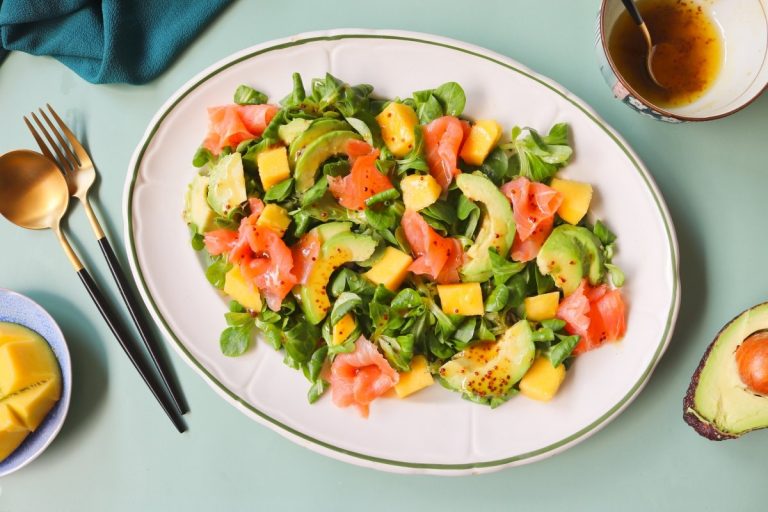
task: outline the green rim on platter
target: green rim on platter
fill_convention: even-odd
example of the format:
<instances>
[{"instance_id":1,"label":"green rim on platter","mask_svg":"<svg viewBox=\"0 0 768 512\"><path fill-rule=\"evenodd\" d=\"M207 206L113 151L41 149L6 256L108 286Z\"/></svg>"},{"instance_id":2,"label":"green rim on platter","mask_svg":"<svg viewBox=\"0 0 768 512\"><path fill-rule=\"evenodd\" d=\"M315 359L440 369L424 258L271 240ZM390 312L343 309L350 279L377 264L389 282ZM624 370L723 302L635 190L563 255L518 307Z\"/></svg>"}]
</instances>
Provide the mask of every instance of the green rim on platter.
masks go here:
<instances>
[{"instance_id":1,"label":"green rim on platter","mask_svg":"<svg viewBox=\"0 0 768 512\"><path fill-rule=\"evenodd\" d=\"M546 455L592 432L621 410L634 396L646 382L662 354L671 336L678 305L679 281L676 244L666 209L652 180L632 152L603 121L563 89L525 69L482 53L443 42L402 35L339 33L300 38L249 52L219 66L186 88L161 114L147 133L133 165L124 203L127 226L126 240L129 248L129 254L139 279L140 285L155 314L178 348L217 389L236 403L279 429L310 443L345 456L384 465L406 468L452 471L503 466L527 459ZM581 430L557 442L536 450L503 459L457 464L418 463L376 457L342 448L309 436L265 414L231 391L206 369L187 349L172 330L157 306L150 292L138 260L133 228L133 193L140 166L146 150L163 121L181 100L203 83L231 66L265 53L320 41L331 41L343 39L376 39L408 41L446 48L468 54L489 61L518 73L553 91L577 108L602 129L622 150L644 181L651 192L664 224L670 251L673 272L672 299L664 331L651 361L640 378L623 398L599 418Z\"/></svg>"}]
</instances>

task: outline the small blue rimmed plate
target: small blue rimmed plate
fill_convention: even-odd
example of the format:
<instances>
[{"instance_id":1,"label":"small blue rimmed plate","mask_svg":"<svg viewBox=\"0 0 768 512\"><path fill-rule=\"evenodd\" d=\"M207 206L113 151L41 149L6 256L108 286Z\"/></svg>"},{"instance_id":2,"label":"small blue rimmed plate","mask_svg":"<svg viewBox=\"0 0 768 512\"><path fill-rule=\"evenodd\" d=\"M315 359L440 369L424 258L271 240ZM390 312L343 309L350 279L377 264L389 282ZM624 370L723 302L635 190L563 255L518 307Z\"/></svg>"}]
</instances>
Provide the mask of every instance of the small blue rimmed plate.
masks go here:
<instances>
[{"instance_id":1,"label":"small blue rimmed plate","mask_svg":"<svg viewBox=\"0 0 768 512\"><path fill-rule=\"evenodd\" d=\"M20 324L37 332L49 343L58 361L62 377L62 392L59 400L35 432L31 433L14 452L0 463L0 477L7 475L25 466L39 456L55 438L63 424L69 407L72 385L72 377L70 355L62 332L52 317L39 305L27 297L15 292L0 288L0 321Z\"/></svg>"}]
</instances>

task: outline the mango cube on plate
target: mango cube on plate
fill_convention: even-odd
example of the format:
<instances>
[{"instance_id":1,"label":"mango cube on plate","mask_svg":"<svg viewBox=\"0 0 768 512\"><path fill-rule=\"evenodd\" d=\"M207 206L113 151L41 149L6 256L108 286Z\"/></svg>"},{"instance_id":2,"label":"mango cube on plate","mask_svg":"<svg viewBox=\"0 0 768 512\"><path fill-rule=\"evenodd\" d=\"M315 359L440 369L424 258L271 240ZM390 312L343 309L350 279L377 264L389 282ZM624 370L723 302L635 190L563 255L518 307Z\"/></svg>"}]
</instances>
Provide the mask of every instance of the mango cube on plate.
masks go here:
<instances>
[{"instance_id":1,"label":"mango cube on plate","mask_svg":"<svg viewBox=\"0 0 768 512\"><path fill-rule=\"evenodd\" d=\"M554 368L549 359L544 356L539 356L520 381L520 389L521 393L529 398L540 401L550 401L557 392L565 377L566 371L563 363Z\"/></svg>"},{"instance_id":2,"label":"mango cube on plate","mask_svg":"<svg viewBox=\"0 0 768 512\"><path fill-rule=\"evenodd\" d=\"M437 288L441 303L442 310L448 314L455 314L469 316L484 314L484 305L480 283L476 282L466 283L441 285L437 285Z\"/></svg>"},{"instance_id":3,"label":"mango cube on plate","mask_svg":"<svg viewBox=\"0 0 768 512\"><path fill-rule=\"evenodd\" d=\"M267 227L278 233L282 238L291 223L291 218L285 209L275 204L267 204L258 218L256 222L256 225Z\"/></svg>"},{"instance_id":4,"label":"mango cube on plate","mask_svg":"<svg viewBox=\"0 0 768 512\"><path fill-rule=\"evenodd\" d=\"M251 284L246 281L242 274L238 265L234 265L225 276L225 283L223 289L224 292L244 307L254 311L260 311L262 307L262 303L259 291Z\"/></svg>"},{"instance_id":5,"label":"mango cube on plate","mask_svg":"<svg viewBox=\"0 0 768 512\"><path fill-rule=\"evenodd\" d=\"M556 291L550 293L542 294L530 297L524 299L524 304L527 320L540 321L550 319L555 317L558 309L560 294Z\"/></svg>"},{"instance_id":6,"label":"mango cube on plate","mask_svg":"<svg viewBox=\"0 0 768 512\"><path fill-rule=\"evenodd\" d=\"M354 316L350 313L346 313L333 327L332 332L332 344L334 346L343 344L349 337L355 329L356 323Z\"/></svg>"},{"instance_id":7,"label":"mango cube on plate","mask_svg":"<svg viewBox=\"0 0 768 512\"><path fill-rule=\"evenodd\" d=\"M267 191L275 185L289 178L290 172L286 147L281 146L263 151L257 155L257 162L258 172L264 189Z\"/></svg>"},{"instance_id":8,"label":"mango cube on plate","mask_svg":"<svg viewBox=\"0 0 768 512\"><path fill-rule=\"evenodd\" d=\"M491 151L500 140L502 133L502 127L497 121L493 120L484 119L478 121L471 127L469 135L462 146L460 154L461 158L467 163L471 165L481 165Z\"/></svg>"},{"instance_id":9,"label":"mango cube on plate","mask_svg":"<svg viewBox=\"0 0 768 512\"><path fill-rule=\"evenodd\" d=\"M392 247L387 247L382 256L364 275L368 279L377 284L381 284L391 291L397 290L408 273L408 268L413 260L410 255Z\"/></svg>"},{"instance_id":10,"label":"mango cube on plate","mask_svg":"<svg viewBox=\"0 0 768 512\"><path fill-rule=\"evenodd\" d=\"M402 179L400 184L406 209L415 211L419 211L435 203L443 191L439 184L432 176L427 174L423 175L417 174L407 176Z\"/></svg>"},{"instance_id":11,"label":"mango cube on plate","mask_svg":"<svg viewBox=\"0 0 768 512\"><path fill-rule=\"evenodd\" d=\"M433 384L434 380L429 370L426 358L422 355L415 355L411 362L410 371L399 374L399 380L395 387L395 392L399 398L403 398Z\"/></svg>"},{"instance_id":12,"label":"mango cube on plate","mask_svg":"<svg viewBox=\"0 0 768 512\"><path fill-rule=\"evenodd\" d=\"M590 184L565 179L553 178L551 181L550 186L562 195L563 200L557 212L560 217L567 222L574 225L578 224L586 214L589 208L593 194L593 190Z\"/></svg>"},{"instance_id":13,"label":"mango cube on plate","mask_svg":"<svg viewBox=\"0 0 768 512\"><path fill-rule=\"evenodd\" d=\"M383 139L387 147L394 156L400 158L404 157L413 149L415 141L415 128L418 123L418 119L413 109L407 105L400 103L392 102L375 118L381 129Z\"/></svg>"}]
</instances>

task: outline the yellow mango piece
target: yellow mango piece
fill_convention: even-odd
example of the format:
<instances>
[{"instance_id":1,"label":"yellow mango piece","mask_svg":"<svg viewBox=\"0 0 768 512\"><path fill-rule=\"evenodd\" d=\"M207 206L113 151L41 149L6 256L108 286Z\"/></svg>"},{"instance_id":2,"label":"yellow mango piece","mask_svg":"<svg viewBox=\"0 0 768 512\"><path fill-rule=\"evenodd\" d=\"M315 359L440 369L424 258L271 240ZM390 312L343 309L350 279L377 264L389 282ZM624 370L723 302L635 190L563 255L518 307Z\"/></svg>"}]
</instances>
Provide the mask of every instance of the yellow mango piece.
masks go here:
<instances>
[{"instance_id":1,"label":"yellow mango piece","mask_svg":"<svg viewBox=\"0 0 768 512\"><path fill-rule=\"evenodd\" d=\"M288 161L286 146L279 146L259 153L257 157L257 163L258 171L264 190L268 190L278 183L282 182L290 177L290 169Z\"/></svg>"},{"instance_id":2,"label":"yellow mango piece","mask_svg":"<svg viewBox=\"0 0 768 512\"><path fill-rule=\"evenodd\" d=\"M520 382L520 390L522 394L532 399L545 402L551 400L557 392L565 377L566 371L563 363L554 368L546 356L538 356L531 367L522 378Z\"/></svg>"},{"instance_id":3,"label":"yellow mango piece","mask_svg":"<svg viewBox=\"0 0 768 512\"><path fill-rule=\"evenodd\" d=\"M0 403L0 462L2 461L15 451L18 446L22 443L29 433L29 430L23 425L19 419L11 409L5 405Z\"/></svg>"},{"instance_id":4,"label":"yellow mango piece","mask_svg":"<svg viewBox=\"0 0 768 512\"><path fill-rule=\"evenodd\" d=\"M442 191L441 187L435 179L430 175L421 175L416 174L407 176L402 179L400 184L406 209L418 211L427 207L437 201Z\"/></svg>"},{"instance_id":5,"label":"yellow mango piece","mask_svg":"<svg viewBox=\"0 0 768 512\"><path fill-rule=\"evenodd\" d=\"M381 129L383 139L387 147L395 157L401 158L407 155L413 148L415 141L415 128L418 123L417 115L412 108L405 104L392 102L375 118Z\"/></svg>"},{"instance_id":6,"label":"yellow mango piece","mask_svg":"<svg viewBox=\"0 0 768 512\"><path fill-rule=\"evenodd\" d=\"M502 127L497 121L493 120L484 119L478 121L471 127L469 135L463 145L460 154L461 158L467 163L471 165L481 165L491 151L498 143L502 134Z\"/></svg>"},{"instance_id":7,"label":"yellow mango piece","mask_svg":"<svg viewBox=\"0 0 768 512\"><path fill-rule=\"evenodd\" d=\"M468 316L484 314L484 305L480 283L476 282L466 283L441 285L437 285L437 288L441 303L442 309L446 314L456 314Z\"/></svg>"},{"instance_id":8,"label":"yellow mango piece","mask_svg":"<svg viewBox=\"0 0 768 512\"><path fill-rule=\"evenodd\" d=\"M356 325L355 318L351 313L347 313L333 326L332 335L332 345L340 345L346 341L355 329Z\"/></svg>"},{"instance_id":9,"label":"yellow mango piece","mask_svg":"<svg viewBox=\"0 0 768 512\"><path fill-rule=\"evenodd\" d=\"M262 303L259 291L256 287L247 282L241 273L238 265L234 265L225 276L225 283L223 289L224 292L243 306L248 309L255 311L260 311L262 307Z\"/></svg>"},{"instance_id":10,"label":"yellow mango piece","mask_svg":"<svg viewBox=\"0 0 768 512\"><path fill-rule=\"evenodd\" d=\"M562 195L563 199L562 203L557 212L560 217L567 222L574 225L579 223L588 211L592 198L593 190L591 184L562 179L553 178L550 184L551 187L556 190Z\"/></svg>"},{"instance_id":11,"label":"yellow mango piece","mask_svg":"<svg viewBox=\"0 0 768 512\"><path fill-rule=\"evenodd\" d=\"M288 228L292 220L287 211L283 208L275 204L267 204L258 218L256 222L256 225L267 227L278 233L282 237Z\"/></svg>"},{"instance_id":12,"label":"yellow mango piece","mask_svg":"<svg viewBox=\"0 0 768 512\"><path fill-rule=\"evenodd\" d=\"M19 324L7 322L0 322L0 346L10 342L22 339L28 339L31 337L40 337L37 333L26 327Z\"/></svg>"},{"instance_id":13,"label":"yellow mango piece","mask_svg":"<svg viewBox=\"0 0 768 512\"><path fill-rule=\"evenodd\" d=\"M374 283L383 285L391 291L397 290L408 273L408 268L413 260L411 256L399 250L392 247L387 247L382 256L368 271L364 273L364 276Z\"/></svg>"},{"instance_id":14,"label":"yellow mango piece","mask_svg":"<svg viewBox=\"0 0 768 512\"><path fill-rule=\"evenodd\" d=\"M60 379L56 378L31 387L20 393L12 395L4 399L3 403L9 407L18 417L23 424L31 431L37 430L36 429L60 397L61 391Z\"/></svg>"},{"instance_id":15,"label":"yellow mango piece","mask_svg":"<svg viewBox=\"0 0 768 512\"><path fill-rule=\"evenodd\" d=\"M434 380L429 370L426 358L422 355L415 355L411 362L410 371L404 373L400 373L398 382L395 386L395 392L399 398L403 398L433 384Z\"/></svg>"},{"instance_id":16,"label":"yellow mango piece","mask_svg":"<svg viewBox=\"0 0 768 512\"><path fill-rule=\"evenodd\" d=\"M539 321L554 318L557 312L559 301L559 292L555 291L550 293L542 294L530 297L524 299L524 305L526 313L526 319L534 321Z\"/></svg>"},{"instance_id":17,"label":"yellow mango piece","mask_svg":"<svg viewBox=\"0 0 768 512\"><path fill-rule=\"evenodd\" d=\"M53 378L58 375L58 367L55 357L46 342L35 333L30 331L30 336L26 339L20 339L6 343L0 347L0 396L16 393L30 386Z\"/></svg>"}]
</instances>

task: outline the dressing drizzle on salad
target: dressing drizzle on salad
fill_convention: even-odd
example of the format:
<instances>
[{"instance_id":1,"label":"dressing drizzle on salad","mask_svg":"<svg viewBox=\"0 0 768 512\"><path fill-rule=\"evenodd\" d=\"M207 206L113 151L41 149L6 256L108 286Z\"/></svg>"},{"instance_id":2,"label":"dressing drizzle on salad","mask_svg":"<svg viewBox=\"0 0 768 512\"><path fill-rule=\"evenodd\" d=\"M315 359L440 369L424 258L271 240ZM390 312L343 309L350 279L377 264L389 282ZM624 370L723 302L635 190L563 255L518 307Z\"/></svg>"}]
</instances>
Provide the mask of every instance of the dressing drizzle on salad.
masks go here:
<instances>
[{"instance_id":1,"label":"dressing drizzle on salad","mask_svg":"<svg viewBox=\"0 0 768 512\"><path fill-rule=\"evenodd\" d=\"M620 290L625 276L612 262L617 239L604 223L587 221L593 186L556 176L572 155L566 124L555 124L546 134L515 126L506 138L498 120L463 118L467 97L459 84L452 82L392 100L377 98L369 84L351 86L329 74L313 80L307 91L299 74L293 74L293 90L276 105L266 95L244 84L236 89L234 103L210 107L208 132L192 161L197 170L187 192L184 217L191 230L193 248L205 257L207 280L231 299L220 344L223 355L236 357L252 349L255 332L283 354L286 365L302 371L309 381L308 402L313 403L329 389L336 406L354 406L365 417L373 400L393 390L401 399L437 382L470 400L496 408L519 392L537 401L553 398L576 356L622 338L626 329L626 310Z\"/></svg>"}]
</instances>

